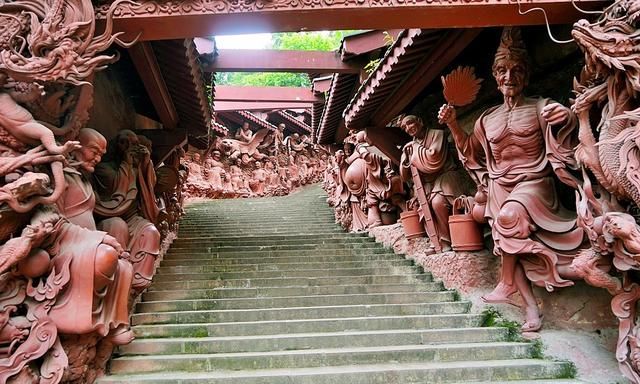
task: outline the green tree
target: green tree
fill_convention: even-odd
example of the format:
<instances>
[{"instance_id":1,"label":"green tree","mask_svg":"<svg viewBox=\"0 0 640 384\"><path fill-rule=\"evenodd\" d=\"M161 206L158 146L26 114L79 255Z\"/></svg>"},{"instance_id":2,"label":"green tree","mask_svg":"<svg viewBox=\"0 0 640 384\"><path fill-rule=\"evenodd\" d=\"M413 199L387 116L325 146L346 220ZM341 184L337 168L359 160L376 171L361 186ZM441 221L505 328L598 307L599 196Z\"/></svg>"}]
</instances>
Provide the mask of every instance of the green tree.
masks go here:
<instances>
[{"instance_id":1,"label":"green tree","mask_svg":"<svg viewBox=\"0 0 640 384\"><path fill-rule=\"evenodd\" d=\"M271 37L271 49L292 50L308 50L331 51L339 49L343 37L353 33L353 31L333 31L331 32L308 32L286 33L274 33ZM310 87L310 82L309 77L303 73L270 72L266 73L228 72L226 73L218 73L216 77L216 83L220 85L259 86L285 86Z\"/></svg>"}]
</instances>

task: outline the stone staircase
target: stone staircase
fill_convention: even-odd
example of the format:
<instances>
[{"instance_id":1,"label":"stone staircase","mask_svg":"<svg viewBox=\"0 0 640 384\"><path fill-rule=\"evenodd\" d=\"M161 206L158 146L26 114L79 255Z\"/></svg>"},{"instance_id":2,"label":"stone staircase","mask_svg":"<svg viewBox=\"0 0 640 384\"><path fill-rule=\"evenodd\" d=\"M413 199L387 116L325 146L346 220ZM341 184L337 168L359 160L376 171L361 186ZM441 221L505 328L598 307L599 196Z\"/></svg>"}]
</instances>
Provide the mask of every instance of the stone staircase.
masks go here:
<instances>
[{"instance_id":1,"label":"stone staircase","mask_svg":"<svg viewBox=\"0 0 640 384\"><path fill-rule=\"evenodd\" d=\"M110 375L100 379L99 383L150 383L304 384L309 383L360 384L497 382L515 380L519 383L576 383L570 378L571 366L566 363L535 359L536 348L532 343L509 341L506 328L482 327L482 315L469 313L470 303L458 299L456 293L446 290L427 273L362 234L346 234L334 223L332 210L326 205L325 196L317 185L287 197L255 199L215 200L189 205L177 239L163 261L151 287L137 306L132 322L137 339L129 345L121 347L110 363Z\"/></svg>"}]
</instances>

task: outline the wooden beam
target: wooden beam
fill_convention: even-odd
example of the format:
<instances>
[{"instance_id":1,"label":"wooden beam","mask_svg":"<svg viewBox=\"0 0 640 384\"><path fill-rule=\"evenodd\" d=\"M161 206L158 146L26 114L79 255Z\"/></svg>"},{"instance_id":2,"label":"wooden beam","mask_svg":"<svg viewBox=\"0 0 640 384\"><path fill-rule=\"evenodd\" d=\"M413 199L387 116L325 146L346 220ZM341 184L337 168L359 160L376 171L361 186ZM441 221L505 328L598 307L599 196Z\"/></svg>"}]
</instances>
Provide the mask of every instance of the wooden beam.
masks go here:
<instances>
[{"instance_id":1,"label":"wooden beam","mask_svg":"<svg viewBox=\"0 0 640 384\"><path fill-rule=\"evenodd\" d=\"M178 123L179 118L174 104L166 85L158 64L154 51L149 42L139 42L128 49L128 52L139 75L144 85L146 91L164 127L168 129L175 129Z\"/></svg>"},{"instance_id":2,"label":"wooden beam","mask_svg":"<svg viewBox=\"0 0 640 384\"><path fill-rule=\"evenodd\" d=\"M545 25L545 20L542 12L519 13L537 7L544 9L551 24L572 23L585 16L572 6L572 0L538 0L518 1L493 0L473 1L434 1L424 0L408 1L394 0L383 2L376 0L369 0L346 2L285 0L281 1L189 0L167 2L166 0L141 0L120 3L114 18L114 32L125 32L124 39L131 39L141 33L141 40L177 39L190 37L265 32L287 32L320 30L422 28L477 28L514 25ZM601 9L611 2L599 0L574 0L579 7L588 10ZM101 21L105 20L109 4L96 7L96 16ZM104 21L98 26L104 29Z\"/></svg>"},{"instance_id":3,"label":"wooden beam","mask_svg":"<svg viewBox=\"0 0 640 384\"><path fill-rule=\"evenodd\" d=\"M293 102L236 102L214 101L214 111L218 112L233 111L239 111L243 110L250 111L268 111L282 109L311 109L314 104L306 102L297 103Z\"/></svg>"},{"instance_id":4,"label":"wooden beam","mask_svg":"<svg viewBox=\"0 0 640 384\"><path fill-rule=\"evenodd\" d=\"M225 86L217 85L215 89L215 101L258 102L279 102L312 103L318 100L318 97L314 95L310 88L298 87L268 87L246 86Z\"/></svg>"},{"instance_id":5,"label":"wooden beam","mask_svg":"<svg viewBox=\"0 0 640 384\"><path fill-rule=\"evenodd\" d=\"M391 29L387 30L380 30L370 31L345 37L343 41L343 45L341 51L343 60L355 56L370 52L384 47L392 43L386 36L390 36L391 39L395 40L402 31L402 29Z\"/></svg>"},{"instance_id":6,"label":"wooden beam","mask_svg":"<svg viewBox=\"0 0 640 384\"><path fill-rule=\"evenodd\" d=\"M359 73L363 65L343 62L337 52L325 51L279 50L235 49L219 49L215 60L203 66L203 72L285 72L308 73Z\"/></svg>"},{"instance_id":7,"label":"wooden beam","mask_svg":"<svg viewBox=\"0 0 640 384\"><path fill-rule=\"evenodd\" d=\"M312 88L313 92L322 93L326 92L330 90L332 80L333 76L327 76L329 77L325 77L314 79L313 81Z\"/></svg>"},{"instance_id":8,"label":"wooden beam","mask_svg":"<svg viewBox=\"0 0 640 384\"><path fill-rule=\"evenodd\" d=\"M388 97L386 101L376 112L369 121L378 126L376 127L383 127L396 116L408 105L412 102L419 93L423 91L426 86L439 76L444 69L454 58L460 54L465 47L477 36L480 31L479 29L472 29L470 30L454 30L431 52L427 55L425 59L415 71Z\"/></svg>"}]
</instances>

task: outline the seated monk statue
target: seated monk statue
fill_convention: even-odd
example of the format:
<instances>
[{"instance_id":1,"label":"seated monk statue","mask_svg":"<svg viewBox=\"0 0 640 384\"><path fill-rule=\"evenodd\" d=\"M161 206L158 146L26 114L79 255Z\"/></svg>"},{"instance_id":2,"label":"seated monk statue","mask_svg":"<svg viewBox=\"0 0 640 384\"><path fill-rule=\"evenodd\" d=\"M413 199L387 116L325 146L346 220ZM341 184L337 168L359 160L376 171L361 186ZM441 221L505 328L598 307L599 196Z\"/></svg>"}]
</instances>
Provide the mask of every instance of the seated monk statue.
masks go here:
<instances>
[{"instance_id":1,"label":"seated monk statue","mask_svg":"<svg viewBox=\"0 0 640 384\"><path fill-rule=\"evenodd\" d=\"M200 162L200 154L196 152L195 151L192 155L191 161L188 164L190 178L196 181L200 181L202 178L202 168Z\"/></svg>"},{"instance_id":2,"label":"seated monk statue","mask_svg":"<svg viewBox=\"0 0 640 384\"><path fill-rule=\"evenodd\" d=\"M451 249L451 240L448 219L452 212L452 204L457 197L471 193L471 182L462 168L457 166L454 155L448 148L447 133L441 129L426 129L418 116L408 115L401 121L401 128L414 139L404 146L401 161L401 174L406 182L410 182L412 178L412 167L418 172L428 206L420 209L429 209L437 232L434 237L439 239L442 250L447 251ZM418 187L414 184L414 192L420 193ZM435 253L433 246L427 252Z\"/></svg>"},{"instance_id":3,"label":"seated monk statue","mask_svg":"<svg viewBox=\"0 0 640 384\"><path fill-rule=\"evenodd\" d=\"M107 232L118 240L130 254L134 269L133 290L140 292L150 285L155 266L155 262L160 250L160 234L155 225L159 211L155 198L154 188L156 177L148 148L141 144L137 135L129 130L121 130L109 145L108 151L100 163L95 168L94 179L97 195L95 215L103 220L98 224L98 228Z\"/></svg>"},{"instance_id":4,"label":"seated monk statue","mask_svg":"<svg viewBox=\"0 0 640 384\"><path fill-rule=\"evenodd\" d=\"M93 215L96 200L91 183L91 175L106 150L107 144L106 139L98 132L89 128L82 128L78 137L81 147L72 151L70 166L64 169L66 188L57 203L58 210L66 219L56 237L52 240L51 247L58 250L48 252L53 256L52 263L58 272L64 274L67 269L70 276L69 281L59 296L49 314L61 333L80 334L96 331L103 336L109 335L111 342L118 345L130 342L134 338L129 326L128 299L133 277L133 268L131 263L123 258L126 254L114 238L104 232L97 231Z\"/></svg>"},{"instance_id":5,"label":"seated monk statue","mask_svg":"<svg viewBox=\"0 0 640 384\"><path fill-rule=\"evenodd\" d=\"M236 131L234 138L237 140L244 142L249 143L253 137L253 133L249 126L249 122L244 122L241 128Z\"/></svg>"}]
</instances>

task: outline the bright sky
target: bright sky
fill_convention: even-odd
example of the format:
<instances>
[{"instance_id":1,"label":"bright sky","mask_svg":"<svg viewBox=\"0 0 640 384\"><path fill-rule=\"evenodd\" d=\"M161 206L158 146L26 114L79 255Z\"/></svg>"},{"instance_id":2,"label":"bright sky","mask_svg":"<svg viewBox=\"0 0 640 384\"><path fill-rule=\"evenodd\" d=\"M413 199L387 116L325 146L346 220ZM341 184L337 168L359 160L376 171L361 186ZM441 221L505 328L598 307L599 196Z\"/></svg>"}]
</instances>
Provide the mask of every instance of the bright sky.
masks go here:
<instances>
[{"instance_id":1,"label":"bright sky","mask_svg":"<svg viewBox=\"0 0 640 384\"><path fill-rule=\"evenodd\" d=\"M215 37L218 49L261 49L270 48L271 42L271 33L262 33L260 34L230 35L220 36Z\"/></svg>"}]
</instances>

